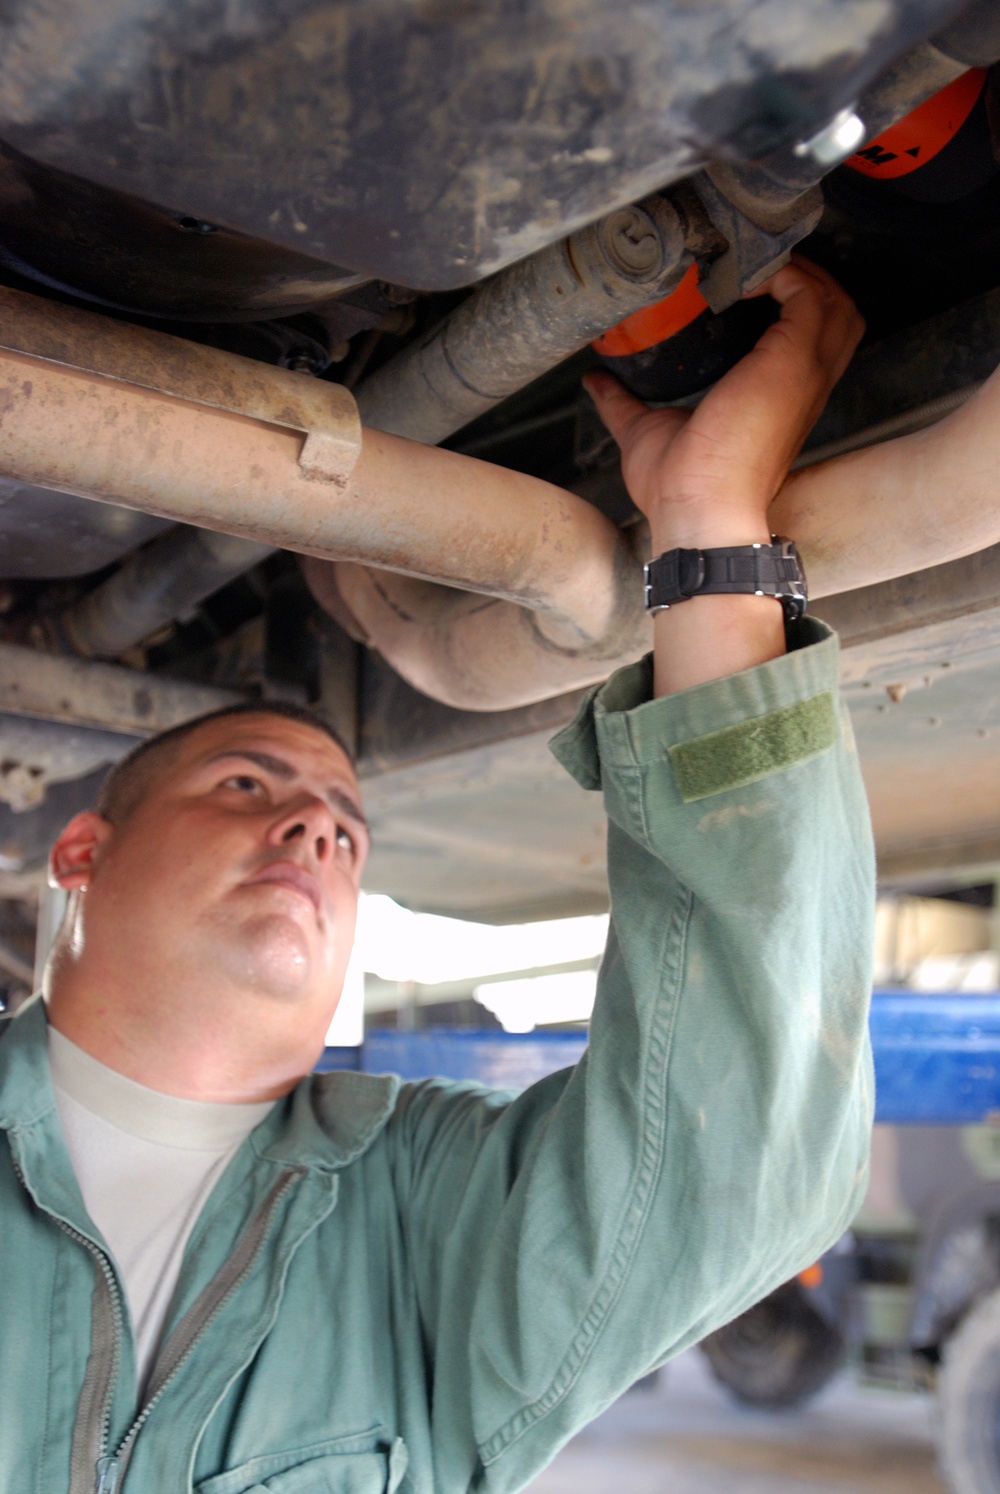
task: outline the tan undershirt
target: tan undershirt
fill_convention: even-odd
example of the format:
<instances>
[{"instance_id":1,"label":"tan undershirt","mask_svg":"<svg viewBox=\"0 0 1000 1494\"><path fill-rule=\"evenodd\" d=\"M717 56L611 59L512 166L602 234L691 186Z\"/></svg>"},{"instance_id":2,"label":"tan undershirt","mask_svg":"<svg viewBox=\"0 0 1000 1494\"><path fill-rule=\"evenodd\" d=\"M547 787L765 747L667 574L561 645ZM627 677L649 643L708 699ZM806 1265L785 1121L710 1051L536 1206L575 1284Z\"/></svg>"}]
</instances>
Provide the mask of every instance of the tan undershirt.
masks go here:
<instances>
[{"instance_id":1,"label":"tan undershirt","mask_svg":"<svg viewBox=\"0 0 1000 1494\"><path fill-rule=\"evenodd\" d=\"M185 1100L141 1086L98 1061L50 1026L48 1036L53 1089L63 1133L88 1214L107 1244L123 1278L136 1339L139 1385L143 1387L155 1356L188 1239L202 1207L240 1144L270 1111L273 1101L251 1104L222 1104Z\"/></svg>"}]
</instances>

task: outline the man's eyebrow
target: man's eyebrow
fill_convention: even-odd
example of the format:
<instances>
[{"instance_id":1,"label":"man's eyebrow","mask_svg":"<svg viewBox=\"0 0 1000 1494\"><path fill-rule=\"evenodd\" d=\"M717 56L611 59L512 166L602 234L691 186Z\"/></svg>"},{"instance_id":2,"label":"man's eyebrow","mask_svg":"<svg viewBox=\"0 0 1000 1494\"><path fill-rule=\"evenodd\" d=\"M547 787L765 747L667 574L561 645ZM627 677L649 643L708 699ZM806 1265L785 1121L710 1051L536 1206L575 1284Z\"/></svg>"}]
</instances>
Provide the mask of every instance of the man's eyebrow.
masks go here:
<instances>
[{"instance_id":1,"label":"man's eyebrow","mask_svg":"<svg viewBox=\"0 0 1000 1494\"><path fill-rule=\"evenodd\" d=\"M345 815L360 824L365 830L369 829L368 823L364 815L353 799L337 786L331 784L326 791L328 801L340 808Z\"/></svg>"},{"instance_id":2,"label":"man's eyebrow","mask_svg":"<svg viewBox=\"0 0 1000 1494\"><path fill-rule=\"evenodd\" d=\"M272 754L245 748L233 748L222 751L208 760L208 765L227 759L237 758L252 762L282 781L290 782L299 776L298 771L292 764ZM337 785L329 785L324 792L328 802L367 830L368 823L363 813L352 797Z\"/></svg>"},{"instance_id":3,"label":"man's eyebrow","mask_svg":"<svg viewBox=\"0 0 1000 1494\"><path fill-rule=\"evenodd\" d=\"M285 760L275 757L270 754L251 749L231 748L216 754L208 760L208 765L231 758L238 758L252 762L284 781L290 781L297 776L295 768Z\"/></svg>"}]
</instances>

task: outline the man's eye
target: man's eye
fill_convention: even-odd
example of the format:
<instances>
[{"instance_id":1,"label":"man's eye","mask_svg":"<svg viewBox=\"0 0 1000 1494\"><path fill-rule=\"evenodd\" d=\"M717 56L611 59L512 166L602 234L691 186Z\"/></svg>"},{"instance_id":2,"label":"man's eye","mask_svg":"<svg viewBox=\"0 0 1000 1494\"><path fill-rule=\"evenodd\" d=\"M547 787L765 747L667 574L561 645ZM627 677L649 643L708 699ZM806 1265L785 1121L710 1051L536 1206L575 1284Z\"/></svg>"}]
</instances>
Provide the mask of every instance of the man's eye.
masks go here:
<instances>
[{"instance_id":1,"label":"man's eye","mask_svg":"<svg viewBox=\"0 0 1000 1494\"><path fill-rule=\"evenodd\" d=\"M347 830L339 826L336 835L336 842L338 849L346 851L352 855L355 853L356 849L354 838Z\"/></svg>"},{"instance_id":2,"label":"man's eye","mask_svg":"<svg viewBox=\"0 0 1000 1494\"><path fill-rule=\"evenodd\" d=\"M233 775L222 782L222 787L234 788L243 793L255 793L261 789L260 781L250 775Z\"/></svg>"}]
</instances>

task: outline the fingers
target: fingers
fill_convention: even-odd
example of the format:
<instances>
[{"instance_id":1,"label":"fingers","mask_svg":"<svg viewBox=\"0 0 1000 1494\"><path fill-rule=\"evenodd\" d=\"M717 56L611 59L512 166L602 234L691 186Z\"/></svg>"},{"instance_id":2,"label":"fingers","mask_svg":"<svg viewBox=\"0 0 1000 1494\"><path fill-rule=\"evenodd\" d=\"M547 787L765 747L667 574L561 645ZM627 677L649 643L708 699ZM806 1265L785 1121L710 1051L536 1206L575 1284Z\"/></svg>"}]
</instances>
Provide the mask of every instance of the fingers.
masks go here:
<instances>
[{"instance_id":1,"label":"fingers","mask_svg":"<svg viewBox=\"0 0 1000 1494\"><path fill-rule=\"evenodd\" d=\"M789 262L754 290L746 293L746 300L768 294L783 305L804 289L810 290L829 309L839 308L857 313L853 302L848 294L834 277L822 267L798 254L793 254Z\"/></svg>"},{"instance_id":2,"label":"fingers","mask_svg":"<svg viewBox=\"0 0 1000 1494\"><path fill-rule=\"evenodd\" d=\"M852 299L826 270L796 255L789 264L779 271L752 294L769 294L781 305L780 336L791 338L800 353L811 353L827 373L830 388L844 371L864 331L864 323Z\"/></svg>"},{"instance_id":3,"label":"fingers","mask_svg":"<svg viewBox=\"0 0 1000 1494\"><path fill-rule=\"evenodd\" d=\"M674 440L690 419L691 411L669 408L651 409L625 389L612 375L604 371L596 371L585 375L584 385L593 400L604 424L619 446L624 480L631 496L639 509L648 516L650 507L660 487Z\"/></svg>"},{"instance_id":4,"label":"fingers","mask_svg":"<svg viewBox=\"0 0 1000 1494\"><path fill-rule=\"evenodd\" d=\"M605 371L591 373L583 380L603 422L621 450L623 476L636 505L649 517L666 503L717 503L720 492L738 493L746 513L770 502L852 353L864 327L849 297L825 271L801 259L783 268L760 289L780 302L781 314L749 353L712 388L695 410L672 408L650 409Z\"/></svg>"},{"instance_id":5,"label":"fingers","mask_svg":"<svg viewBox=\"0 0 1000 1494\"><path fill-rule=\"evenodd\" d=\"M743 383L749 378L782 406L788 418L784 428L791 444L786 449L790 461L824 406L836 382L845 371L865 327L850 297L824 269L797 257L762 286L760 291L771 294L781 307L781 317L767 329L742 367ZM740 376L740 366L733 374Z\"/></svg>"}]
</instances>

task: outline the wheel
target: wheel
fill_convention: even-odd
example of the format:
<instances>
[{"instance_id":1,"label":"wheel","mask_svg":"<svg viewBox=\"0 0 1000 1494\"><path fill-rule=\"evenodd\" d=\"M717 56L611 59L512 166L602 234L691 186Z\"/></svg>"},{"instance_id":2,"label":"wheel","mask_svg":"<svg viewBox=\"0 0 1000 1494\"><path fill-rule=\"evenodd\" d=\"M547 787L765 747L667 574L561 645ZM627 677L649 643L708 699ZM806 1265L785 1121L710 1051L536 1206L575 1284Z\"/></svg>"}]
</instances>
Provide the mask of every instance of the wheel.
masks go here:
<instances>
[{"instance_id":1,"label":"wheel","mask_svg":"<svg viewBox=\"0 0 1000 1494\"><path fill-rule=\"evenodd\" d=\"M714 1376L741 1402L760 1407L779 1408L797 1405L818 1392L840 1367L844 1352L843 1337L814 1310L796 1285L788 1285L767 1297L732 1322L707 1337L700 1345Z\"/></svg>"},{"instance_id":2,"label":"wheel","mask_svg":"<svg viewBox=\"0 0 1000 1494\"><path fill-rule=\"evenodd\" d=\"M952 1494L1000 1494L1000 1291L995 1291L972 1308L946 1346L939 1382L940 1432L940 1454L942 1469Z\"/></svg>"}]
</instances>

